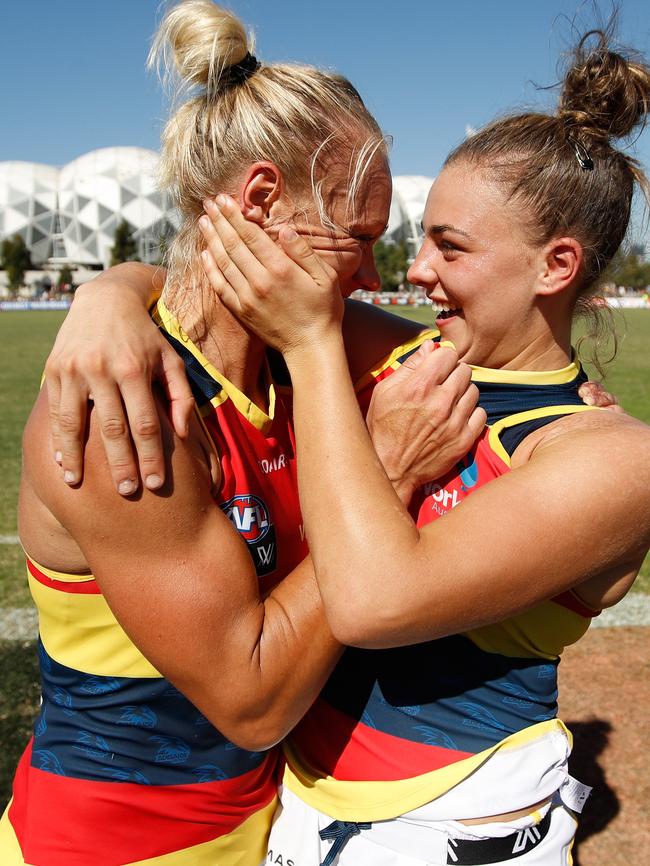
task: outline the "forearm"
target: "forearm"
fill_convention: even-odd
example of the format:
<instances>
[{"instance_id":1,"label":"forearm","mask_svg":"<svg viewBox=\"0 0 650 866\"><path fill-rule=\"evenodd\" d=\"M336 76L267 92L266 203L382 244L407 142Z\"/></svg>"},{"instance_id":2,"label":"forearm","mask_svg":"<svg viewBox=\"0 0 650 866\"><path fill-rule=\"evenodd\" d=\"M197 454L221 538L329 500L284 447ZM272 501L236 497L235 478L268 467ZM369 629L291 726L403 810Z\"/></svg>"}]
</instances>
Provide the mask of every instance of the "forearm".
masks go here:
<instances>
[{"instance_id":1,"label":"forearm","mask_svg":"<svg viewBox=\"0 0 650 866\"><path fill-rule=\"evenodd\" d=\"M334 637L326 617L311 558L308 557L270 593L264 602L264 619L260 635L256 643L249 675L253 681L259 676L259 690L251 708L256 720L258 735L265 742L275 742L285 736L304 715L318 695L343 651L343 647Z\"/></svg>"},{"instance_id":2,"label":"forearm","mask_svg":"<svg viewBox=\"0 0 650 866\"><path fill-rule=\"evenodd\" d=\"M155 584L166 608L163 614L165 641L147 639L143 642L142 627L134 616L124 620L125 608L122 603L116 608L133 639L154 663L203 713L217 728L236 744L255 751L268 748L282 739L304 715L319 693L342 652L342 647L334 638L326 620L311 561L305 559L262 603L244 588L237 597L230 587L225 588L231 600L225 605L213 587L214 571L203 569L193 555L192 578L184 576L186 584L193 582L205 601L201 606L172 605L173 591L167 584L178 579L179 574Z\"/></svg>"},{"instance_id":3,"label":"forearm","mask_svg":"<svg viewBox=\"0 0 650 866\"><path fill-rule=\"evenodd\" d=\"M387 477L375 452L357 404L340 338L333 338L286 357L294 389L294 419L297 443L301 505L307 534L326 611L338 637L348 631L347 623L341 621L348 611L353 621L363 609L385 619L389 628L392 615L391 606L382 602L395 588L394 573L399 564L415 555L419 540L419 532ZM351 621L350 630L357 628Z\"/></svg>"},{"instance_id":4,"label":"forearm","mask_svg":"<svg viewBox=\"0 0 650 866\"><path fill-rule=\"evenodd\" d=\"M148 308L161 294L165 278L165 269L138 262L126 262L114 266L103 272L87 283L82 284L75 293L75 299L82 298L97 301L97 292L112 286L112 290L131 294L140 305ZM115 289L118 284L120 289Z\"/></svg>"},{"instance_id":5,"label":"forearm","mask_svg":"<svg viewBox=\"0 0 650 866\"><path fill-rule=\"evenodd\" d=\"M645 554L650 537L645 509L650 494L639 477L639 453L647 451L650 441L646 430L623 424L618 416L583 419L523 466L485 485L443 518L417 530L372 458L371 448L336 351L322 343L310 353L287 358L295 390L294 403L301 501L306 530L327 615L339 641L372 649L421 642L501 620L574 587L593 576L622 566Z\"/></svg>"}]
</instances>

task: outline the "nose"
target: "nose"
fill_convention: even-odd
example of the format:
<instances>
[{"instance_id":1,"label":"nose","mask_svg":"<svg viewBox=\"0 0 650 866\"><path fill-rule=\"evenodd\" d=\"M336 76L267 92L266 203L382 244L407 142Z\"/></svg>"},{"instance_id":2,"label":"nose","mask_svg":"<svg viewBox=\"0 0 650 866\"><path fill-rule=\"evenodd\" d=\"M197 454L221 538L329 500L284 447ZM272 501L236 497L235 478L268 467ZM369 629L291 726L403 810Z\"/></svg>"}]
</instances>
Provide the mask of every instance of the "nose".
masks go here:
<instances>
[{"instance_id":1,"label":"nose","mask_svg":"<svg viewBox=\"0 0 650 866\"><path fill-rule=\"evenodd\" d=\"M407 273L407 279L409 283L427 288L434 286L438 283L438 275L434 264L433 257L424 244L418 252Z\"/></svg>"},{"instance_id":2,"label":"nose","mask_svg":"<svg viewBox=\"0 0 650 866\"><path fill-rule=\"evenodd\" d=\"M356 277L360 284L360 287L368 291L377 292L381 286L381 278L376 266L372 249L365 249L362 257L361 262L357 271Z\"/></svg>"}]
</instances>

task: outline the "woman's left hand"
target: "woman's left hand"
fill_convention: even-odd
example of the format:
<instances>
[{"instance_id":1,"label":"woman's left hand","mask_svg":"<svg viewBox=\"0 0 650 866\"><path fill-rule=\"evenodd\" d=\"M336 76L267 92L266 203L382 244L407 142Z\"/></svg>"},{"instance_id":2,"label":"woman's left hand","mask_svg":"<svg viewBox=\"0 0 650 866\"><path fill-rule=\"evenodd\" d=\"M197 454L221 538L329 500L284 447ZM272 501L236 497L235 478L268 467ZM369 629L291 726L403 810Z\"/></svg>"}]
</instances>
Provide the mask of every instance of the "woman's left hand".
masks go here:
<instances>
[{"instance_id":1,"label":"woman's left hand","mask_svg":"<svg viewBox=\"0 0 650 866\"><path fill-rule=\"evenodd\" d=\"M215 202L208 200L203 204L208 215L200 218L199 224L208 248L202 254L202 265L214 291L233 315L271 346L286 355L295 349L308 346L332 333L340 333L343 308L336 272L316 255L306 241L287 224L280 229L277 244L255 223L246 219L231 198L220 195Z\"/></svg>"},{"instance_id":2,"label":"woman's left hand","mask_svg":"<svg viewBox=\"0 0 650 866\"><path fill-rule=\"evenodd\" d=\"M422 484L442 477L454 464L468 453L487 422L486 412L477 405L479 395L478 388L471 381L470 366L459 362L456 350L427 341L393 374L376 385L366 419L374 447L395 490L407 506L415 490Z\"/></svg>"}]
</instances>

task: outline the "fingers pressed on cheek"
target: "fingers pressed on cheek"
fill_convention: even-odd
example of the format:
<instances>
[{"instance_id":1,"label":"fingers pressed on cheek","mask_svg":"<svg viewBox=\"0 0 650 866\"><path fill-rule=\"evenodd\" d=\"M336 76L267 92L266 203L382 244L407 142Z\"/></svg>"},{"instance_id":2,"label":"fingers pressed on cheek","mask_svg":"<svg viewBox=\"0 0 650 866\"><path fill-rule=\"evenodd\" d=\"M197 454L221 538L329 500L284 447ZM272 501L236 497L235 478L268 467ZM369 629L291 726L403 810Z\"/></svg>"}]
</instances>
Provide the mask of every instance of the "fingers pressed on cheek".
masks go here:
<instances>
[{"instance_id":1,"label":"fingers pressed on cheek","mask_svg":"<svg viewBox=\"0 0 650 866\"><path fill-rule=\"evenodd\" d=\"M209 280L212 287L219 293L221 278L220 272L210 251L206 249L201 252L201 263L204 271Z\"/></svg>"},{"instance_id":2,"label":"fingers pressed on cheek","mask_svg":"<svg viewBox=\"0 0 650 866\"><path fill-rule=\"evenodd\" d=\"M280 229L279 234L279 239L287 243L290 243L294 241L298 238L298 234L293 227L285 223Z\"/></svg>"},{"instance_id":3,"label":"fingers pressed on cheek","mask_svg":"<svg viewBox=\"0 0 650 866\"><path fill-rule=\"evenodd\" d=\"M203 236L206 240L210 240L214 237L216 233L213 224L208 216L203 215L199 219L199 228Z\"/></svg>"}]
</instances>

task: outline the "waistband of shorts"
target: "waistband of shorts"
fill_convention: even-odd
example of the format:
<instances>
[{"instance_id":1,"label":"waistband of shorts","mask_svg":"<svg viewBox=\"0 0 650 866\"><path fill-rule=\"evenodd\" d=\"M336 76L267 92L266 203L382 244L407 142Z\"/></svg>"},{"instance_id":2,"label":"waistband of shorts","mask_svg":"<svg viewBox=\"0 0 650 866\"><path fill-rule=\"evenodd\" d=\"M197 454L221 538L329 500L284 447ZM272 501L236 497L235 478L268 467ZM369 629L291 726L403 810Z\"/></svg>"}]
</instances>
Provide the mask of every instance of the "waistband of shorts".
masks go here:
<instances>
[{"instance_id":1,"label":"waistband of shorts","mask_svg":"<svg viewBox=\"0 0 650 866\"><path fill-rule=\"evenodd\" d=\"M432 862L467 864L494 863L509 859L519 839L520 846L528 843L537 844L547 835L550 824L552 808L550 804L539 812L535 812L512 821L496 824L474 825L470 827L451 821L446 821L428 825L401 819L373 823L363 835L371 842L409 856Z\"/></svg>"}]
</instances>

